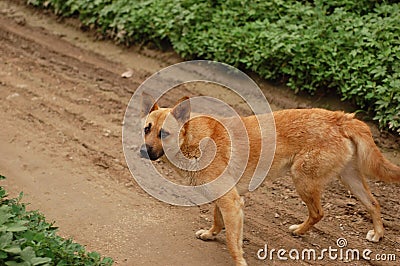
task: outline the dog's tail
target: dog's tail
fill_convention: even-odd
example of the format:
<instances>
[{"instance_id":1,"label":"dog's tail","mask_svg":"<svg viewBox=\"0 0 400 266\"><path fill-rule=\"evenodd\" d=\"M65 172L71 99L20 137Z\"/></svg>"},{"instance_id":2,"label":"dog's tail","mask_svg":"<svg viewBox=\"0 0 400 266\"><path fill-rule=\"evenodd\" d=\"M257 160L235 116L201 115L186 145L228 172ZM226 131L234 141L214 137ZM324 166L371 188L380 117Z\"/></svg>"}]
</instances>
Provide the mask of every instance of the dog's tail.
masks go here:
<instances>
[{"instance_id":1,"label":"dog's tail","mask_svg":"<svg viewBox=\"0 0 400 266\"><path fill-rule=\"evenodd\" d=\"M343 118L343 126L344 134L353 141L356 147L357 157L359 169L362 173L371 178L387 182L395 182L400 183L400 168L386 159L382 154L377 146L376 146L369 128L364 122L354 118L354 114L345 114Z\"/></svg>"}]
</instances>

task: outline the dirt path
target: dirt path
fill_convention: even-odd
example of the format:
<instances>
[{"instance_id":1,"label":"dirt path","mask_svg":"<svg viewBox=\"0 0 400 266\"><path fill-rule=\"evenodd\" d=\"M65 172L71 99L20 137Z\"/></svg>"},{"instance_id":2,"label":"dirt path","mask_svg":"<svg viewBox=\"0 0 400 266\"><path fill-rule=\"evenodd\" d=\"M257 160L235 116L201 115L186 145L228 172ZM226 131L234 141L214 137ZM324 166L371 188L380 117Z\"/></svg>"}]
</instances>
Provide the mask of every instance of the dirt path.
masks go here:
<instances>
[{"instance_id":1,"label":"dirt path","mask_svg":"<svg viewBox=\"0 0 400 266\"><path fill-rule=\"evenodd\" d=\"M115 259L117 265L231 265L231 260L225 245L225 238L222 234L213 243L195 240L194 233L198 228L210 226L211 214L208 206L187 208L170 206L154 199L141 190L133 180L126 166L121 145L121 124L126 106L133 92L145 78L164 67L180 60L174 53L164 53L143 49L124 49L107 42L94 41L92 37L77 30L67 22L60 24L51 16L47 16L12 2L0 1L0 119L1 123L0 136L0 173L8 178L2 183L13 196L24 190L26 201L31 203L30 208L39 209L51 220L55 220L61 234ZM290 180L282 178L250 195L246 202L245 247L246 257L250 265L282 264L276 257L273 261L259 261L256 256L257 251L266 244L272 249L313 248L319 251L330 246L335 247L337 238L344 237L348 242L348 248L371 249L374 253L395 254L400 261L400 186L369 182L375 195L381 203L386 229L385 239L380 244L371 244L364 239L366 233L371 227L370 218L363 207L337 182L333 182L325 194L324 201L326 216L309 234L301 238L293 238L287 229L290 224L297 223L304 218L306 210L294 191ZM277 109L312 105L313 98L295 98L262 82L261 87ZM399 145L400 139L392 136L380 136L375 127L374 133L378 142L390 159L400 165ZM350 265L396 265L393 263L361 260ZM122 79L119 75L128 68L134 69L134 76L129 79ZM320 261L306 261L297 263L321 265ZM324 264L336 265L337 261L325 259Z\"/></svg>"}]
</instances>

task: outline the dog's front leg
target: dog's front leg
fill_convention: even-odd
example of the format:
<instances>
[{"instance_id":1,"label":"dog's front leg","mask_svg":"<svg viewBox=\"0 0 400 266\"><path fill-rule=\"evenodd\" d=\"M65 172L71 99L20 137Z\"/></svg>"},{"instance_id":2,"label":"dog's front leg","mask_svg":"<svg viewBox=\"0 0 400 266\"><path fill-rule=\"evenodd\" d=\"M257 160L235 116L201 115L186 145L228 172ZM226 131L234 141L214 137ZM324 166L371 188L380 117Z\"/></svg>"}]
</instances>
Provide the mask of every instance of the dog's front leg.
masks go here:
<instances>
[{"instance_id":1,"label":"dog's front leg","mask_svg":"<svg viewBox=\"0 0 400 266\"><path fill-rule=\"evenodd\" d=\"M214 239L216 235L220 233L224 226L224 223L222 215L220 210L217 204L215 204L214 213L214 219L213 226L208 230L202 229L196 232L196 237L203 240L210 240Z\"/></svg>"},{"instance_id":2,"label":"dog's front leg","mask_svg":"<svg viewBox=\"0 0 400 266\"><path fill-rule=\"evenodd\" d=\"M228 248L237 266L243 266L247 264L243 256L243 233L244 211L243 213L244 202L243 197L242 199L235 188L216 201L219 207L224 221L226 232L226 240Z\"/></svg>"}]
</instances>

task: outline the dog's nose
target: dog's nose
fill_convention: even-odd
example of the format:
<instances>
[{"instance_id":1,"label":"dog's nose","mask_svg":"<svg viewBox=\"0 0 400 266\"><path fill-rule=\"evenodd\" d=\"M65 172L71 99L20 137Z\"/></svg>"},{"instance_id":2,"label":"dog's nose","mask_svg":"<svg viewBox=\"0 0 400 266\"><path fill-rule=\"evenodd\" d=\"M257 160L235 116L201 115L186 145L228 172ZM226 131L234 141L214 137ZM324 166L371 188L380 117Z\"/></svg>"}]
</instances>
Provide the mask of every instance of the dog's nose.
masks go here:
<instances>
[{"instance_id":1,"label":"dog's nose","mask_svg":"<svg viewBox=\"0 0 400 266\"><path fill-rule=\"evenodd\" d=\"M148 152L150 149L150 148L147 144L143 144L140 149L140 156L143 158L149 159L149 155Z\"/></svg>"}]
</instances>

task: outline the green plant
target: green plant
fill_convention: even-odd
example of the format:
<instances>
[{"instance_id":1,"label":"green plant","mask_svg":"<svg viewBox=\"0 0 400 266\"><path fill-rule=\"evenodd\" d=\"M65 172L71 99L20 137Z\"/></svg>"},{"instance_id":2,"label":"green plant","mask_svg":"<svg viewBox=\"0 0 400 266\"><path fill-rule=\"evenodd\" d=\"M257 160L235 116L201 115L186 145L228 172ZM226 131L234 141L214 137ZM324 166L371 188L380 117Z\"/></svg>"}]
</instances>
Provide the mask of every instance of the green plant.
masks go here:
<instances>
[{"instance_id":1,"label":"green plant","mask_svg":"<svg viewBox=\"0 0 400 266\"><path fill-rule=\"evenodd\" d=\"M0 186L0 265L14 266L53 265L61 266L66 265L70 265L101 266L112 265L113 260L107 257L103 258L96 252L86 252L84 247L76 243L69 239L64 239L56 234L57 228L52 224L45 221L45 217L37 211L26 211L25 205L21 203L22 193L16 198L8 199L7 194L4 188ZM0 180L5 178L0 175Z\"/></svg>"}]
</instances>

